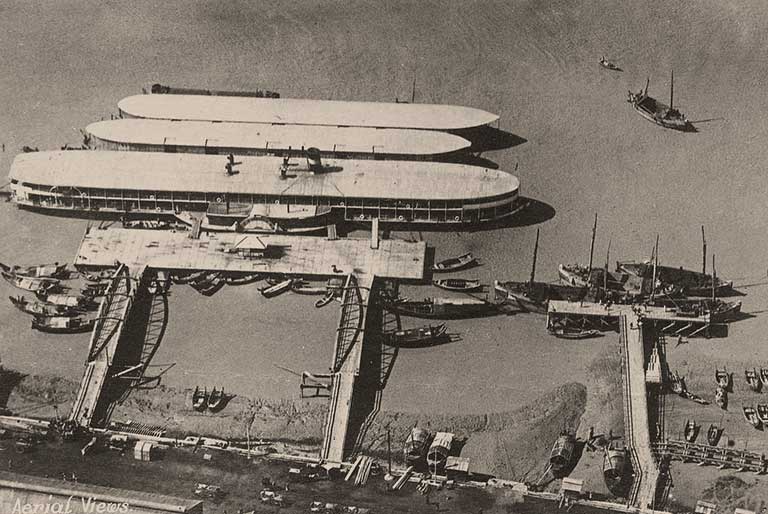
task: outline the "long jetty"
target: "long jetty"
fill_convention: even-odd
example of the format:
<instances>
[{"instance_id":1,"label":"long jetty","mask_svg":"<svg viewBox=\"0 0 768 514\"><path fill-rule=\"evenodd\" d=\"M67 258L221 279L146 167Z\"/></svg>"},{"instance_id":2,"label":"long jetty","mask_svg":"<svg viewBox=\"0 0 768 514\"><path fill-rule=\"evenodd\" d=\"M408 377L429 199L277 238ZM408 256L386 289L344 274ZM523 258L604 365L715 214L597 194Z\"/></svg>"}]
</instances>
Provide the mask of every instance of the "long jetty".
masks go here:
<instances>
[{"instance_id":1,"label":"long jetty","mask_svg":"<svg viewBox=\"0 0 768 514\"><path fill-rule=\"evenodd\" d=\"M619 329L623 368L624 406L626 439L635 474L628 501L641 510L654 509L656 494L660 473L659 468L651 449L651 442L645 367L643 325L641 318L630 310L619 317Z\"/></svg>"}]
</instances>

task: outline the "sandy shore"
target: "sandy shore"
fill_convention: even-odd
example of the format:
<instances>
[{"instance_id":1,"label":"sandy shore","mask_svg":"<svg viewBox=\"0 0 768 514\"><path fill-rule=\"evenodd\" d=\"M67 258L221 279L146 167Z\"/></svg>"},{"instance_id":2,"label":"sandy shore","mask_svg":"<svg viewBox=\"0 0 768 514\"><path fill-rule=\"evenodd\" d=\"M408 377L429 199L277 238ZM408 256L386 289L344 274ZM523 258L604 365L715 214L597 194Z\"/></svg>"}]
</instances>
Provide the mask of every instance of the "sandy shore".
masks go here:
<instances>
[{"instance_id":1,"label":"sandy shore","mask_svg":"<svg viewBox=\"0 0 768 514\"><path fill-rule=\"evenodd\" d=\"M710 395L713 365L726 365L740 377L744 366L768 366L766 278L768 187L761 165L766 159L765 37L768 15L760 2L685 1L674 4L657 0L608 5L597 0L538 2L334 2L330 1L193 4L171 0L158 5L70 0L55 3L14 0L0 5L0 37L8 69L1 75L0 168L7 169L14 154L25 144L46 149L80 141L76 129L115 111L116 102L153 82L225 89L265 87L291 97L390 101L408 96L415 76L418 101L469 105L501 114L501 127L528 140L520 146L484 155L506 170L518 169L524 194L554 207L555 216L543 224L538 268L541 279L555 279L557 262L587 261L592 215L601 214L597 246L600 262L611 239L611 258L646 258L656 233L661 233L661 259L672 265L700 266L699 225L706 224L710 253L717 253L718 271L748 292L743 309L756 316L733 325L727 340L699 341L670 351L672 367L687 375L693 390ZM241 395L276 400L298 398L295 377L275 371L274 362L299 370L324 370L328 365L336 314L313 309L308 300L288 296L265 303L252 288L227 288L209 300L186 288L175 288L171 300L171 325L155 362L177 364L165 381L172 388L221 385ZM615 337L568 344L545 335L541 316L510 316L450 324L464 339L455 345L401 353L384 397L384 409L393 412L466 413L511 412L570 382L587 385L586 417L590 417L590 362L615 351ZM29 321L7 306L0 310L0 352L5 363L24 372L54 373L78 380L87 336L51 337L30 332ZM399 234L427 239L440 258L472 249L486 262L472 274L489 284L494 278L521 279L528 275L535 227L519 227L485 233ZM2 205L0 212L0 261L19 263L72 259L85 222L38 217ZM676 103L701 130L696 134L673 134L644 121L624 102L626 89L639 89L650 74L652 94L667 99L669 70L675 69ZM713 472L681 467L674 495L696 498L714 478ZM727 428L737 446L762 447L766 434L745 432L735 410ZM601 54L619 63L624 73L608 73L596 64ZM436 294L431 287L409 289L410 297ZM702 421L719 417L716 410L693 411ZM668 421L672 431L682 423L672 415ZM2 294L14 293L2 283Z\"/></svg>"}]
</instances>

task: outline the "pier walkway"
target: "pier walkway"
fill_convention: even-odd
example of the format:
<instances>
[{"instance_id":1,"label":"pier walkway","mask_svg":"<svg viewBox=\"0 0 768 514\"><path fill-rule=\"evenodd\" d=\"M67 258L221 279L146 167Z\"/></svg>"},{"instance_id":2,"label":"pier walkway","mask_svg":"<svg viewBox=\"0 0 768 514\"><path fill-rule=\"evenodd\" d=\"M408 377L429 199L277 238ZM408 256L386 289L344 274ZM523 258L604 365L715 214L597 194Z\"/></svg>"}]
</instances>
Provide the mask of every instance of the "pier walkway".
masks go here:
<instances>
[{"instance_id":1,"label":"pier walkway","mask_svg":"<svg viewBox=\"0 0 768 514\"><path fill-rule=\"evenodd\" d=\"M591 328L602 330L618 330L620 316L631 313L638 317L655 322L657 328L661 333L678 336L692 337L699 336L709 337L713 335L727 335L727 325L719 323L713 323L709 314L694 317L681 315L677 310L671 308L641 305L629 305L587 302L576 302L560 300L551 300L548 305L547 320L547 328L551 330L562 327L576 325L580 327Z\"/></svg>"},{"instance_id":2,"label":"pier walkway","mask_svg":"<svg viewBox=\"0 0 768 514\"><path fill-rule=\"evenodd\" d=\"M90 427L94 419L110 369L112 365L127 317L133 303L136 290L127 267L122 264L115 273L98 310L96 323L92 333L82 381L68 419L83 427Z\"/></svg>"},{"instance_id":3,"label":"pier walkway","mask_svg":"<svg viewBox=\"0 0 768 514\"><path fill-rule=\"evenodd\" d=\"M635 472L634 482L630 491L629 502L642 510L652 509L655 503L656 493L660 473L657 463L651 450L645 365L643 327L640 318L630 310L619 317L619 328L623 367L624 391L625 436Z\"/></svg>"}]
</instances>

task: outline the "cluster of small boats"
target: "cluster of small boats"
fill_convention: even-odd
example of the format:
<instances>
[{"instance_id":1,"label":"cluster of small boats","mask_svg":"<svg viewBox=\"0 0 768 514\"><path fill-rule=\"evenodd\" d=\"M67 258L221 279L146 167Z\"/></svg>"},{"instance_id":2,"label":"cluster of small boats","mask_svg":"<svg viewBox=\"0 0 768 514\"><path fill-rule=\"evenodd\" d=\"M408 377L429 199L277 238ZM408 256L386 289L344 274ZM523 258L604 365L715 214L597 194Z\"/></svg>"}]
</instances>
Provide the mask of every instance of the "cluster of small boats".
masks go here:
<instances>
[{"instance_id":1,"label":"cluster of small boats","mask_svg":"<svg viewBox=\"0 0 768 514\"><path fill-rule=\"evenodd\" d=\"M685 440L690 443L694 443L698 437L702 427L692 419L688 419L685 423L683 432ZM710 424L707 431L707 444L711 446L717 446L725 429L715 424Z\"/></svg>"},{"instance_id":2,"label":"cluster of small boats","mask_svg":"<svg viewBox=\"0 0 768 514\"><path fill-rule=\"evenodd\" d=\"M191 398L192 407L195 411L202 412L206 410L213 412L218 412L224 408L229 398L225 393L223 388L218 389L215 387L209 392L205 386L202 390L198 387L196 387Z\"/></svg>"},{"instance_id":3,"label":"cluster of small boats","mask_svg":"<svg viewBox=\"0 0 768 514\"><path fill-rule=\"evenodd\" d=\"M0 263L0 273L7 282L17 288L32 294L32 299L21 295L9 297L11 303L22 312L33 316L31 327L39 331L58 334L66 334L87 332L93 329L95 319L89 312L97 309L99 297L103 295L109 283L98 276L95 280L86 274L68 270L66 264L57 264L37 265L28 267L10 266ZM87 282L76 292L68 282L82 276Z\"/></svg>"}]
</instances>

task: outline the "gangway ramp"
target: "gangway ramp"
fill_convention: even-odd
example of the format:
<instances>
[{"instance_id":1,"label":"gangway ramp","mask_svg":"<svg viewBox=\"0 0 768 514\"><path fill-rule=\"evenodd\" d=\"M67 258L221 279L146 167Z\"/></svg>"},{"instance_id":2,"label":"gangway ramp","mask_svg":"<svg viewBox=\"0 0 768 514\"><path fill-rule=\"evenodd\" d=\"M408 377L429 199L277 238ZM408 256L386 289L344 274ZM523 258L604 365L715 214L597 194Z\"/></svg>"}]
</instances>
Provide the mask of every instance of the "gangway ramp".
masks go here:
<instances>
[{"instance_id":1,"label":"gangway ramp","mask_svg":"<svg viewBox=\"0 0 768 514\"><path fill-rule=\"evenodd\" d=\"M635 474L633 485L630 491L629 502L643 511L654 508L660 471L651 449L650 427L645 369L645 357L643 333L644 325L643 320L632 310L622 313L619 319L620 342L622 350L624 390L625 430Z\"/></svg>"}]
</instances>

